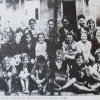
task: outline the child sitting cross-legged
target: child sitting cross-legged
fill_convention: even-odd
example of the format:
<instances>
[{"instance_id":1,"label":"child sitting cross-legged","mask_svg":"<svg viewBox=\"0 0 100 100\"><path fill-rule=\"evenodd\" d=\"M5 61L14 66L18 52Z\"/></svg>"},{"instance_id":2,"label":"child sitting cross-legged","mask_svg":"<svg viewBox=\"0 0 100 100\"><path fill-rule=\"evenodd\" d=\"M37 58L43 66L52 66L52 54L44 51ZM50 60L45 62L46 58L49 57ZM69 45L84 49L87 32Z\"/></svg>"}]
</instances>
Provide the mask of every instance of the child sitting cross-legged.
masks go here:
<instances>
[{"instance_id":1,"label":"child sitting cross-legged","mask_svg":"<svg viewBox=\"0 0 100 100\"><path fill-rule=\"evenodd\" d=\"M91 88L90 85L89 81L90 79L89 78L91 77L90 70L89 66L86 66L84 59L84 58L83 54L79 53L75 56L75 60L76 60L74 65L70 71L70 79L65 85L58 89L60 91L68 88L69 87L73 89L74 90L76 91L74 92L83 93L92 93L90 92L94 93L95 91L95 89Z\"/></svg>"}]
</instances>

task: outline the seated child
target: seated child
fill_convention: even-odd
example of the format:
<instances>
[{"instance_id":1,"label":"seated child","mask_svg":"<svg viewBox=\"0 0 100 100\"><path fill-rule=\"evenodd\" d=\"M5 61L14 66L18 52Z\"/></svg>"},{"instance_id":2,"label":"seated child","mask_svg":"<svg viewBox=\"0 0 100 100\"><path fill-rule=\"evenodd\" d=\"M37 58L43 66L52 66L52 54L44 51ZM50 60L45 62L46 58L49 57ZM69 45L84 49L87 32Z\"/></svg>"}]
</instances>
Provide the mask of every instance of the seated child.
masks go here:
<instances>
[{"instance_id":1,"label":"seated child","mask_svg":"<svg viewBox=\"0 0 100 100\"><path fill-rule=\"evenodd\" d=\"M95 55L96 63L93 65L91 73L92 75L92 77L96 80L92 81L92 83L91 88L95 89L100 89L100 48L96 50ZM93 85L93 83L94 83L94 84ZM99 90L99 91L100 91L100 90Z\"/></svg>"},{"instance_id":2,"label":"seated child","mask_svg":"<svg viewBox=\"0 0 100 100\"><path fill-rule=\"evenodd\" d=\"M6 56L8 57L4 57L3 62L3 72L4 78L7 83L8 87L8 93L9 95L12 91L11 87L12 77L12 67L10 63L11 60L10 57Z\"/></svg>"},{"instance_id":3,"label":"seated child","mask_svg":"<svg viewBox=\"0 0 100 100\"><path fill-rule=\"evenodd\" d=\"M22 57L22 65L19 66L21 67L19 71L19 75L22 87L22 91L25 93L29 94L29 83L30 73L32 69L33 65L28 61L30 61L28 55L27 54L23 56Z\"/></svg>"},{"instance_id":4,"label":"seated child","mask_svg":"<svg viewBox=\"0 0 100 100\"><path fill-rule=\"evenodd\" d=\"M47 43L45 41L45 35L42 33L38 34L38 38L37 36L38 40L38 43L37 41L35 49L36 57L37 57L41 55L45 57L46 60L48 56L47 53Z\"/></svg>"},{"instance_id":5,"label":"seated child","mask_svg":"<svg viewBox=\"0 0 100 100\"><path fill-rule=\"evenodd\" d=\"M51 95L52 95L55 93L53 92L60 88L64 85L65 85L69 78L69 70L70 70L68 65L66 61L63 60L63 54L62 49L61 51L60 49L56 51L56 57L54 61L50 62L50 66L51 72L49 83L50 81L50 90L51 88L50 92L51 90Z\"/></svg>"},{"instance_id":6,"label":"seated child","mask_svg":"<svg viewBox=\"0 0 100 100\"><path fill-rule=\"evenodd\" d=\"M74 92L83 93L94 92L95 90L89 87L88 84L89 84L88 80L90 76L90 72L89 67L85 65L84 58L83 54L79 53L75 56L75 61L76 59L75 64L73 67L70 71L70 79L65 85L58 89L59 91L60 89L60 91L69 87L72 86L76 89L73 89L76 91Z\"/></svg>"},{"instance_id":7,"label":"seated child","mask_svg":"<svg viewBox=\"0 0 100 100\"><path fill-rule=\"evenodd\" d=\"M3 69L1 65L0 66L0 96L2 96L6 95L7 91L8 91L8 87L6 82L5 81L4 77L3 76Z\"/></svg>"},{"instance_id":8,"label":"seated child","mask_svg":"<svg viewBox=\"0 0 100 100\"><path fill-rule=\"evenodd\" d=\"M67 61L70 66L73 62L74 63L75 56L78 52L78 50L76 42L74 41L73 34L72 32L68 32L66 36L65 40L62 45L62 49L63 51L64 57Z\"/></svg>"},{"instance_id":9,"label":"seated child","mask_svg":"<svg viewBox=\"0 0 100 100\"><path fill-rule=\"evenodd\" d=\"M38 56L37 61L34 66L31 73L31 77L34 81L35 82L36 82L38 90L40 94L45 94L48 80L49 72L49 67L47 66L47 62L45 58L43 57L45 56Z\"/></svg>"}]
</instances>

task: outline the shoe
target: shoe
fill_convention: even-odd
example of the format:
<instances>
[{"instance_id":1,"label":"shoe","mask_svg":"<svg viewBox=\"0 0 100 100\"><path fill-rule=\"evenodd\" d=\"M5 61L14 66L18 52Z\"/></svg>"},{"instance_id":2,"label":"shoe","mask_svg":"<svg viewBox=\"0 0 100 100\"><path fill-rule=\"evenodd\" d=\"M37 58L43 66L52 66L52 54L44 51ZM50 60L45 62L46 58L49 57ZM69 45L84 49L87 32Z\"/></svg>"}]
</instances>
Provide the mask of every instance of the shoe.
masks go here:
<instances>
[{"instance_id":1,"label":"shoe","mask_svg":"<svg viewBox=\"0 0 100 100\"><path fill-rule=\"evenodd\" d=\"M29 94L30 93L29 90L25 90L24 92L25 94Z\"/></svg>"}]
</instances>

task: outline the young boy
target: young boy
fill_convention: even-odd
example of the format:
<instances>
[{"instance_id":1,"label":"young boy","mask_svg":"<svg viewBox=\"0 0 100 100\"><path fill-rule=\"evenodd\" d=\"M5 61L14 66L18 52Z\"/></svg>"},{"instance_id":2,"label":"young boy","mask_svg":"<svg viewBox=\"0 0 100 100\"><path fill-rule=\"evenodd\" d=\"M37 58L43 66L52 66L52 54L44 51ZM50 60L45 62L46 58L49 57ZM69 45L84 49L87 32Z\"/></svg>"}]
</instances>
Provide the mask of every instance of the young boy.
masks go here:
<instances>
[{"instance_id":1,"label":"young boy","mask_svg":"<svg viewBox=\"0 0 100 100\"><path fill-rule=\"evenodd\" d=\"M37 85L38 91L40 94L45 94L46 93L47 81L48 83L49 70L46 59L45 60L44 56L40 56L42 55L38 56L37 61L34 65L34 66L31 73L31 77Z\"/></svg>"},{"instance_id":2,"label":"young boy","mask_svg":"<svg viewBox=\"0 0 100 100\"><path fill-rule=\"evenodd\" d=\"M5 58L4 56L3 63L3 75L6 82L8 86L8 94L11 94L12 90L11 88L12 76L12 68L10 64L11 60L10 61L10 57L6 56Z\"/></svg>"},{"instance_id":3,"label":"young boy","mask_svg":"<svg viewBox=\"0 0 100 100\"><path fill-rule=\"evenodd\" d=\"M60 91L69 87L72 86L76 89L73 90L77 90L75 91L80 93L83 92L87 93L90 92L94 92L94 89L93 89L89 87L88 86L89 83L88 82L89 76L90 78L90 73L89 68L85 65L84 58L83 54L79 53L75 56L75 61L76 59L75 64L70 72L70 79L65 85L58 89L60 90Z\"/></svg>"}]
</instances>

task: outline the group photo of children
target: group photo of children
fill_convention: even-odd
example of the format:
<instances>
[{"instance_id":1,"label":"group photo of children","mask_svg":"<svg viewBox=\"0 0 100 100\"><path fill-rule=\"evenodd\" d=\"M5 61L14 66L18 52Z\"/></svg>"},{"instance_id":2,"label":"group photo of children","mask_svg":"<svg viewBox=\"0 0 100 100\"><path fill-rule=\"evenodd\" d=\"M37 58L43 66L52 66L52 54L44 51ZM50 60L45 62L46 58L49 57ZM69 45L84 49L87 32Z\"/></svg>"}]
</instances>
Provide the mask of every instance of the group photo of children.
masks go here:
<instances>
[{"instance_id":1,"label":"group photo of children","mask_svg":"<svg viewBox=\"0 0 100 100\"><path fill-rule=\"evenodd\" d=\"M70 23L68 19L64 15L61 21L62 25L63 26L59 28L55 28L54 21L54 19L49 19L47 22L48 27L49 31L44 33L38 32L38 31L35 26L36 26L37 22L34 18L31 18L28 22L26 27L17 27L16 30L12 30L14 29L8 24L11 22L7 20L5 25L2 29L2 24L0 24L0 95L2 96L6 95L11 96L12 94L21 95L25 95L32 96L32 94L45 95L53 96L56 95L61 96L63 91L64 92L66 97L68 92L76 93L76 95L83 94L87 94L89 93L95 95L99 95L100 93L100 30L96 28L95 21L91 18L90 17L87 21L84 15L79 15L77 19L78 20L77 29L75 30L72 28Z\"/></svg>"}]
</instances>

